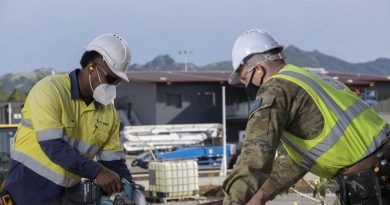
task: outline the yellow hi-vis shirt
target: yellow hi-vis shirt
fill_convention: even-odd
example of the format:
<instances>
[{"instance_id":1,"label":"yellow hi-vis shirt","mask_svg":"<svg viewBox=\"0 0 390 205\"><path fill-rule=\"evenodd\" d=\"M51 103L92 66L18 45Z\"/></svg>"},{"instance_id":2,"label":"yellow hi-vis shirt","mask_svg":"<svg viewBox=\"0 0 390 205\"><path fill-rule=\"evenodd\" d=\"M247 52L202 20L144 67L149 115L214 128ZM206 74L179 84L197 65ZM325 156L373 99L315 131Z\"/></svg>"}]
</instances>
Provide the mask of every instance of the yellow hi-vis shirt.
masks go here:
<instances>
[{"instance_id":1,"label":"yellow hi-vis shirt","mask_svg":"<svg viewBox=\"0 0 390 205\"><path fill-rule=\"evenodd\" d=\"M313 139L309 140L303 139L288 132L283 132L282 142L289 155L295 162L318 176L330 178L336 174L343 168L356 162L371 154L377 149L387 140L388 128L383 120L377 115L373 109L360 99L344 85L328 76L312 72L290 65L285 65L274 78L281 78L292 82L300 86L309 94L320 110L324 119L324 127L321 133Z\"/></svg>"},{"instance_id":2,"label":"yellow hi-vis shirt","mask_svg":"<svg viewBox=\"0 0 390 205\"><path fill-rule=\"evenodd\" d=\"M88 170L84 170L78 175L67 170L52 161L41 148L38 143L46 140L61 139L65 140L69 145L76 149L84 156L90 159L96 158L97 160L108 161L124 159L123 147L119 139L119 119L116 110L112 104L104 106L95 102L88 105L80 98L79 88L75 72L73 74L75 79L71 80L68 74L64 74L46 77L37 83L30 91L22 111L22 121L14 138L13 147L12 159L21 163L38 174L60 186L67 187L73 186L79 182L81 177L91 178L88 175Z\"/></svg>"}]
</instances>

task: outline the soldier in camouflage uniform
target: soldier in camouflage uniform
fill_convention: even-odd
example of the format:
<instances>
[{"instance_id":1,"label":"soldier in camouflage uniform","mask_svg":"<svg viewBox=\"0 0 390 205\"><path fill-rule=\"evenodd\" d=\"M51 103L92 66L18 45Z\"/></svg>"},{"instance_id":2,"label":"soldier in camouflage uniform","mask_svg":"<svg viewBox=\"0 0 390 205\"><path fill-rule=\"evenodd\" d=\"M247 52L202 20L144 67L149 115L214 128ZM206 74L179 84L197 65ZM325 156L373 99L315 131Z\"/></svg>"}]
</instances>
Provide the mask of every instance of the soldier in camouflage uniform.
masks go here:
<instances>
[{"instance_id":1,"label":"soldier in camouflage uniform","mask_svg":"<svg viewBox=\"0 0 390 205\"><path fill-rule=\"evenodd\" d=\"M353 171L370 170L376 162L367 160L387 139L388 126L369 108L362 104L362 110L369 112L365 118L371 117L376 122L371 125L378 128L372 132L377 133L379 142L371 151L362 157L360 153L352 157L353 146L341 146L350 147L351 151L346 150L342 158L332 160L337 154L332 149L338 146L340 140L334 142L322 156L326 158L329 151L331 159L326 162L321 161L320 157L312 159L316 162L308 166L303 166L304 162L297 160L300 156L305 162L305 151L294 155L294 151L287 150L290 155L274 162L276 149L280 143L288 144L289 140L282 136L287 132L291 135L296 136L304 141L312 141L323 133L325 124L324 116L329 118L319 104L321 96L311 93L302 85L288 78L275 77L283 73L294 73L290 71L300 72L300 68L286 64L284 59L283 46L279 44L275 38L266 31L258 29L245 32L237 40L233 48L233 66L235 70L229 80L230 84L244 83L249 94L255 92L255 100L249 114L242 151L232 171L223 183L222 188L225 194L224 204L264 204L293 185L309 171L321 176L329 178L338 176L345 171ZM324 83L320 83L326 91L328 86L335 90L344 90L339 95L339 99L352 99L358 103L362 102L350 94L346 86L332 79L305 71L301 73L311 77L315 83L321 77ZM382 194L379 192L357 202L345 198L344 204L383 204L376 199ZM360 160L365 160L364 167L359 166L357 170L349 170L349 166ZM315 168L319 164L329 165L329 169L319 167ZM342 190L344 195L357 190ZM356 195L361 195L365 190L358 190ZM341 133L341 137L348 138L347 134ZM370 201L370 203L361 203L362 200ZM350 124L354 123L355 118L352 118ZM382 193L389 191L382 189ZM371 186L368 191L372 191Z\"/></svg>"}]
</instances>

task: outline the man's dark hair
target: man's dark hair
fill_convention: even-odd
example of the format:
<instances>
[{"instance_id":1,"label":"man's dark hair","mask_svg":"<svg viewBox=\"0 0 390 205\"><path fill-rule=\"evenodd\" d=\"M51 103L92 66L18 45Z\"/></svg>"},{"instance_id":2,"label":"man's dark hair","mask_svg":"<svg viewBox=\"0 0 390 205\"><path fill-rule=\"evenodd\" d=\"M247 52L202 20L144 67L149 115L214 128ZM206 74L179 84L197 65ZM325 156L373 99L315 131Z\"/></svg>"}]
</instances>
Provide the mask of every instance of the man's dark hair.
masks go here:
<instances>
[{"instance_id":1,"label":"man's dark hair","mask_svg":"<svg viewBox=\"0 0 390 205\"><path fill-rule=\"evenodd\" d=\"M93 62L100 58L102 58L102 57L98 52L91 50L93 51L88 51L84 52L81 58L80 63L81 67L84 68L89 64L87 63Z\"/></svg>"}]
</instances>

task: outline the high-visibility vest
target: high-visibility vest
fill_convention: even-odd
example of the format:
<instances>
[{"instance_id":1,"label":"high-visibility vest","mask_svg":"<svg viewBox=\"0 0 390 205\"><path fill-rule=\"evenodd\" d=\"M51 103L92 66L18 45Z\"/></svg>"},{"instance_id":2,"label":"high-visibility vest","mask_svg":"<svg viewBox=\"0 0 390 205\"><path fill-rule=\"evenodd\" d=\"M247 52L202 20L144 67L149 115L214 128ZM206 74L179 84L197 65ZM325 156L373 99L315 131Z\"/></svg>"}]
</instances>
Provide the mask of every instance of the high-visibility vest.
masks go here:
<instances>
[{"instance_id":1,"label":"high-visibility vest","mask_svg":"<svg viewBox=\"0 0 390 205\"><path fill-rule=\"evenodd\" d=\"M375 111L359 98L348 87L336 80L328 76L310 71L291 65L286 65L275 75L271 78L281 78L292 82L303 88L311 97L323 115L324 125L322 132L313 139L308 140L285 131L281 140L289 155L297 164L316 175L323 177L330 178L337 174L343 168L356 162L374 152L387 139L388 127L384 121L375 113Z\"/></svg>"}]
</instances>

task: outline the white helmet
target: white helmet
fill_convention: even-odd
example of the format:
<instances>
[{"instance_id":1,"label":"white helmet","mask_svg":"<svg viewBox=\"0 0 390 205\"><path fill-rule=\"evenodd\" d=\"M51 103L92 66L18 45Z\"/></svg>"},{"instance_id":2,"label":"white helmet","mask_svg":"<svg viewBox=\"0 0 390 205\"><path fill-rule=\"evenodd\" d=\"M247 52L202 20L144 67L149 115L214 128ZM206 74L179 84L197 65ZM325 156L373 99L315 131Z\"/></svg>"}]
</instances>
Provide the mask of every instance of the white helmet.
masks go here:
<instances>
[{"instance_id":1,"label":"white helmet","mask_svg":"<svg viewBox=\"0 0 390 205\"><path fill-rule=\"evenodd\" d=\"M236 84L240 83L239 75L236 71L240 66L245 58L253 54L266 52L275 48L284 48L268 31L261 29L254 29L245 32L238 37L234 44L232 51L232 63L234 71L230 76L229 81L230 84Z\"/></svg>"},{"instance_id":2,"label":"white helmet","mask_svg":"<svg viewBox=\"0 0 390 205\"><path fill-rule=\"evenodd\" d=\"M87 52L93 50L97 52L102 55L104 60L108 65L112 71L114 73L118 76L124 81L129 82L128 78L126 74L126 71L130 63L131 56L130 54L130 50L126 41L119 36L115 34L104 34L97 37L92 41L89 44L86 48Z\"/></svg>"}]
</instances>

